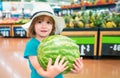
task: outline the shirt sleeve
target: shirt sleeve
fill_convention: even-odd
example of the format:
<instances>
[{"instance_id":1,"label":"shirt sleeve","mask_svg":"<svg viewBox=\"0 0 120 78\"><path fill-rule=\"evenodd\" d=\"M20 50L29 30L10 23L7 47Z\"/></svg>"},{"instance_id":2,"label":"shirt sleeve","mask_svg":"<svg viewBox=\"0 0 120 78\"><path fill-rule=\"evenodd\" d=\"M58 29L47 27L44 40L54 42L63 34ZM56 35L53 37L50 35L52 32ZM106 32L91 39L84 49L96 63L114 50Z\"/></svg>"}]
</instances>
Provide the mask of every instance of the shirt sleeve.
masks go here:
<instances>
[{"instance_id":1,"label":"shirt sleeve","mask_svg":"<svg viewBox=\"0 0 120 78\"><path fill-rule=\"evenodd\" d=\"M36 56L37 54L37 49L38 45L36 45L36 44L32 42L28 42L26 45L26 47L24 51L24 58L28 59L29 56Z\"/></svg>"}]
</instances>

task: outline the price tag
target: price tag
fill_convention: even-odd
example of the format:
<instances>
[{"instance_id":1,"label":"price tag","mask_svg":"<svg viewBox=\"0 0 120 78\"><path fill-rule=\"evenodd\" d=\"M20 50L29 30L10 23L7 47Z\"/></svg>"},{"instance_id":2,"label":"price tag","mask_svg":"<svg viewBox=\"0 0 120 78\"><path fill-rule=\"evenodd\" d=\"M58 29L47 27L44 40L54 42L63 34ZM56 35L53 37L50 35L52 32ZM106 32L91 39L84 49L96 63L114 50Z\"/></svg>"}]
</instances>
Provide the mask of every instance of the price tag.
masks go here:
<instances>
[{"instance_id":1,"label":"price tag","mask_svg":"<svg viewBox=\"0 0 120 78\"><path fill-rule=\"evenodd\" d=\"M93 54L94 50L94 45L92 44L79 44L80 54L80 55L85 56L94 56L94 52Z\"/></svg>"},{"instance_id":2,"label":"price tag","mask_svg":"<svg viewBox=\"0 0 120 78\"><path fill-rule=\"evenodd\" d=\"M26 31L21 27L14 27L14 36L19 37L26 37Z\"/></svg>"},{"instance_id":3,"label":"price tag","mask_svg":"<svg viewBox=\"0 0 120 78\"><path fill-rule=\"evenodd\" d=\"M104 43L102 47L102 55L109 55L120 56L120 44L106 44Z\"/></svg>"},{"instance_id":4,"label":"price tag","mask_svg":"<svg viewBox=\"0 0 120 78\"><path fill-rule=\"evenodd\" d=\"M10 27L0 27L0 36L7 37L11 36L10 35Z\"/></svg>"}]
</instances>

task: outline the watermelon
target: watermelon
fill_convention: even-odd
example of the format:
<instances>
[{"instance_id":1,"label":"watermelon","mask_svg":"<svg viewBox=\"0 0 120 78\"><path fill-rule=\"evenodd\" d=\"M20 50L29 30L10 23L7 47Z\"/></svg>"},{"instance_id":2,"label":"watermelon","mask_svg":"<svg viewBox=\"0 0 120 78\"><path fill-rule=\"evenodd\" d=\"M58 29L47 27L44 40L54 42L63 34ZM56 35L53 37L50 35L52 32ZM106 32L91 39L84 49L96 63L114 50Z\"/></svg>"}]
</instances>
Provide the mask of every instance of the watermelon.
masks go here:
<instances>
[{"instance_id":1,"label":"watermelon","mask_svg":"<svg viewBox=\"0 0 120 78\"><path fill-rule=\"evenodd\" d=\"M80 57L79 47L76 43L75 41L74 41L70 38L66 36L58 35L54 35L50 36L42 40L42 41L38 47L37 54L37 58L40 65L46 70L46 66L47 68L49 58L52 58L52 64L54 64L55 60L59 54L60 55L62 59L64 57L66 58L65 61L68 61L68 68L64 71L61 73L65 74L71 71L71 68L73 68L73 66L75 59Z\"/></svg>"}]
</instances>

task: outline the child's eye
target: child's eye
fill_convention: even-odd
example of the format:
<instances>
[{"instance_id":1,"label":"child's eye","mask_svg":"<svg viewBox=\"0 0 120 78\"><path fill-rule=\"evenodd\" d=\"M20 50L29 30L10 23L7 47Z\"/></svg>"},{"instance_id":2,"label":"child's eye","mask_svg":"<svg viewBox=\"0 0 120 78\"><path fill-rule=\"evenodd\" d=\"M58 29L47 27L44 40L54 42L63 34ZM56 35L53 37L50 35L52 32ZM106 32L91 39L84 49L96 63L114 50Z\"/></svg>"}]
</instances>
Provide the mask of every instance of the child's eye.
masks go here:
<instances>
[{"instance_id":1,"label":"child's eye","mask_svg":"<svg viewBox=\"0 0 120 78\"><path fill-rule=\"evenodd\" d=\"M38 23L42 23L42 21L38 21Z\"/></svg>"},{"instance_id":2,"label":"child's eye","mask_svg":"<svg viewBox=\"0 0 120 78\"><path fill-rule=\"evenodd\" d=\"M48 21L47 20L47 24L52 24L52 22Z\"/></svg>"},{"instance_id":3,"label":"child's eye","mask_svg":"<svg viewBox=\"0 0 120 78\"><path fill-rule=\"evenodd\" d=\"M42 23L42 20L38 20L37 23Z\"/></svg>"}]
</instances>

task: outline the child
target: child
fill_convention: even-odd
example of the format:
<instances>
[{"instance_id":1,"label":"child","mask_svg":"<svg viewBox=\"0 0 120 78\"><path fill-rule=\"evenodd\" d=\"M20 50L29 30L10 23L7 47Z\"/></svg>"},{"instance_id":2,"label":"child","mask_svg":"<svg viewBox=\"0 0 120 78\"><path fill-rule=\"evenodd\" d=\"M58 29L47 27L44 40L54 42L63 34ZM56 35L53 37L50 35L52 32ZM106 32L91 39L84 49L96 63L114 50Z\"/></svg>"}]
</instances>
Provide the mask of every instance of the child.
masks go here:
<instances>
[{"instance_id":1,"label":"child","mask_svg":"<svg viewBox=\"0 0 120 78\"><path fill-rule=\"evenodd\" d=\"M41 7L36 7L34 11L34 13L31 19L31 21L24 25L22 27L27 30L30 34L31 39L27 42L26 47L24 52L24 56L27 60L28 58L30 68L31 70L31 76L29 77L34 78L64 78L62 74L60 73L67 69L67 63L69 62L65 61L65 58L62 58L60 61L60 56L57 57L55 62L53 66L52 63L52 59L50 58L48 62L47 69L46 71L42 68L38 62L37 57L37 48L41 41L45 38L50 35L59 34L62 30L64 26L64 19L62 17L58 17L54 15L54 13L52 9L49 5L45 3L41 3L39 6ZM75 64L72 66L74 67L71 71L71 72L76 73L80 72L83 67L82 59L79 58L75 60Z\"/></svg>"}]
</instances>

